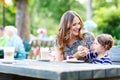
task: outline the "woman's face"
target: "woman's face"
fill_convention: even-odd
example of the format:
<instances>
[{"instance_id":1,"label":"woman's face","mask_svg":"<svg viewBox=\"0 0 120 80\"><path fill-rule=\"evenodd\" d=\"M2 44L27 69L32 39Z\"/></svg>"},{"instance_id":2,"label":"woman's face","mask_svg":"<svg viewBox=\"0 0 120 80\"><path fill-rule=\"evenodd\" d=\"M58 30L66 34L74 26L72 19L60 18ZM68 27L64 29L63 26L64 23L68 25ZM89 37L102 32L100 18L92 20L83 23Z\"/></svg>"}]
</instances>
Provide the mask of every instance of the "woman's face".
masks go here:
<instances>
[{"instance_id":1,"label":"woman's face","mask_svg":"<svg viewBox=\"0 0 120 80\"><path fill-rule=\"evenodd\" d=\"M77 16L75 17L74 17L72 25L70 29L70 34L73 36L78 36L80 28L80 20Z\"/></svg>"}]
</instances>

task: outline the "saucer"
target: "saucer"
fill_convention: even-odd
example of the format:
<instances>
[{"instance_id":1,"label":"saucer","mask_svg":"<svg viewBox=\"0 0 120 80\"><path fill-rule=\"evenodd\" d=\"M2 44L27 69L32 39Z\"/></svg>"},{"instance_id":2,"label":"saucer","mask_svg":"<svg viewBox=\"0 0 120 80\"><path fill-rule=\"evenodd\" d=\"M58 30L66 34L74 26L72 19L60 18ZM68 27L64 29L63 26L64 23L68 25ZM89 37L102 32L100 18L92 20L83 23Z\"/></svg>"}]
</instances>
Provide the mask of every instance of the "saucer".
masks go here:
<instances>
[{"instance_id":1,"label":"saucer","mask_svg":"<svg viewBox=\"0 0 120 80\"><path fill-rule=\"evenodd\" d=\"M73 63L84 63L86 61L82 60L66 60L62 62Z\"/></svg>"},{"instance_id":2,"label":"saucer","mask_svg":"<svg viewBox=\"0 0 120 80\"><path fill-rule=\"evenodd\" d=\"M49 62L50 62L50 59L40 59L37 61Z\"/></svg>"},{"instance_id":3,"label":"saucer","mask_svg":"<svg viewBox=\"0 0 120 80\"><path fill-rule=\"evenodd\" d=\"M0 62L3 63L7 64L11 64L17 62L14 60L10 60L0 59Z\"/></svg>"}]
</instances>

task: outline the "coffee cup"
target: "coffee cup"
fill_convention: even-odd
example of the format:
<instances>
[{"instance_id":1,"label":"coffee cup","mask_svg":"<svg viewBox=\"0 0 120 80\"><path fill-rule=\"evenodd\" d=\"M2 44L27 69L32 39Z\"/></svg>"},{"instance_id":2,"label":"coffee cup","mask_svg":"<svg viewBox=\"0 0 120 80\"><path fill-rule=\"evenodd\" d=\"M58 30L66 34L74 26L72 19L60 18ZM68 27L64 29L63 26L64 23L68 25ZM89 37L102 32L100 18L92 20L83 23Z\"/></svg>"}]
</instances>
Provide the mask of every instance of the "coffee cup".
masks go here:
<instances>
[{"instance_id":1,"label":"coffee cup","mask_svg":"<svg viewBox=\"0 0 120 80\"><path fill-rule=\"evenodd\" d=\"M49 59L49 53L48 55L49 48L45 47L47 48L41 47L40 49L41 53L40 51L41 55L40 54L41 58L42 59Z\"/></svg>"},{"instance_id":2,"label":"coffee cup","mask_svg":"<svg viewBox=\"0 0 120 80\"><path fill-rule=\"evenodd\" d=\"M4 59L7 60L14 60L14 56L15 48L13 47L4 47Z\"/></svg>"}]
</instances>

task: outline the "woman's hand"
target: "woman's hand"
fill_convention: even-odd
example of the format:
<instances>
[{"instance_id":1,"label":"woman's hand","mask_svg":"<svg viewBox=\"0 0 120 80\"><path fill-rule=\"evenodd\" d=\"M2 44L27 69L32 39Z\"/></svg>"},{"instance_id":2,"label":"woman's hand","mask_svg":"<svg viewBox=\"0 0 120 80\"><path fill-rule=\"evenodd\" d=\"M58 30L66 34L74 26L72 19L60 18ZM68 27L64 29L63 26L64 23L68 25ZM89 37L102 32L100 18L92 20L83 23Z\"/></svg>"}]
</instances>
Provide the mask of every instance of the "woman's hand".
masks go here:
<instances>
[{"instance_id":1,"label":"woman's hand","mask_svg":"<svg viewBox=\"0 0 120 80\"><path fill-rule=\"evenodd\" d=\"M77 58L77 59L81 57L85 57L89 51L89 49L85 47L81 46L78 46L78 51L72 56L76 58Z\"/></svg>"}]
</instances>

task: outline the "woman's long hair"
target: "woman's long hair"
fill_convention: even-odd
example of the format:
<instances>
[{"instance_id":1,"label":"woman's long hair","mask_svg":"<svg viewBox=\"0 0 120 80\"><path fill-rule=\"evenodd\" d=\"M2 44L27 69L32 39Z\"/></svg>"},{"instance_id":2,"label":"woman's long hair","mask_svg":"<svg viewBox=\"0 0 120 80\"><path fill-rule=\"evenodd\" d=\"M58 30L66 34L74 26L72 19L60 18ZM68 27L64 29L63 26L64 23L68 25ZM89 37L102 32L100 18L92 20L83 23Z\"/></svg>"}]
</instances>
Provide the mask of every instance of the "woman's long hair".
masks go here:
<instances>
[{"instance_id":1,"label":"woman's long hair","mask_svg":"<svg viewBox=\"0 0 120 80\"><path fill-rule=\"evenodd\" d=\"M83 22L79 15L75 12L70 10L70 11L65 12L61 18L59 26L59 31L57 36L58 46L58 47L60 54L64 54L64 51L63 50L66 45L70 40L70 29L72 26L73 20L76 15L80 20L80 26L78 38L81 39L82 39L82 37L81 30L83 26Z\"/></svg>"}]
</instances>

